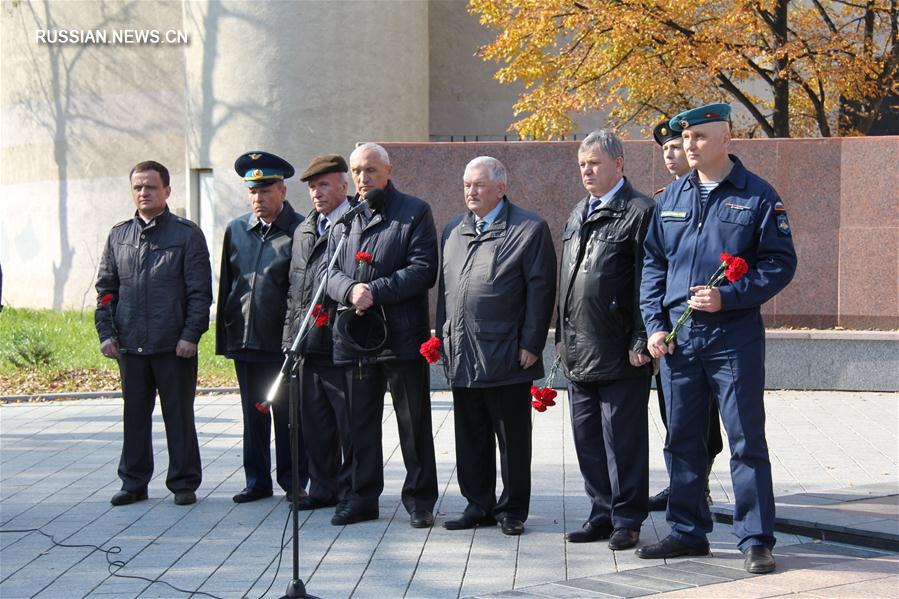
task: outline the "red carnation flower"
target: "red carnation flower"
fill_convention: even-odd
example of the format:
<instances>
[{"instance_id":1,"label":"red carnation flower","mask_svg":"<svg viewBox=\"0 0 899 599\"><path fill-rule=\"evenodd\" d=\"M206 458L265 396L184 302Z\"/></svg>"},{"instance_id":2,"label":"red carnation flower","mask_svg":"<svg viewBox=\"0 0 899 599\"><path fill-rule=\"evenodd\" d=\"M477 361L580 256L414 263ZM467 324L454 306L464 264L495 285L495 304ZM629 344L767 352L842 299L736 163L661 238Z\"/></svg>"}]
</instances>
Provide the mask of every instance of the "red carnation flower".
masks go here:
<instances>
[{"instance_id":1,"label":"red carnation flower","mask_svg":"<svg viewBox=\"0 0 899 599\"><path fill-rule=\"evenodd\" d=\"M114 299L115 297L112 293L108 293L103 295L100 299L100 304L104 306L108 306Z\"/></svg>"},{"instance_id":2,"label":"red carnation flower","mask_svg":"<svg viewBox=\"0 0 899 599\"><path fill-rule=\"evenodd\" d=\"M357 264L361 265L363 263L368 264L372 264L372 255L366 252L362 251L358 251L355 255L355 259Z\"/></svg>"},{"instance_id":3,"label":"red carnation flower","mask_svg":"<svg viewBox=\"0 0 899 599\"><path fill-rule=\"evenodd\" d=\"M270 410L269 406L266 404L262 404L264 403L257 402L255 405L255 409L261 413L264 414L269 414Z\"/></svg>"},{"instance_id":4,"label":"red carnation flower","mask_svg":"<svg viewBox=\"0 0 899 599\"><path fill-rule=\"evenodd\" d=\"M739 257L734 257L728 262L728 266L725 272L725 276L731 283L739 280L748 272L749 268L745 260Z\"/></svg>"},{"instance_id":5,"label":"red carnation flower","mask_svg":"<svg viewBox=\"0 0 899 599\"><path fill-rule=\"evenodd\" d=\"M542 401L538 400L534 400L533 402L532 400L532 406L536 411L541 412L541 413L546 411L547 407Z\"/></svg>"},{"instance_id":6,"label":"red carnation flower","mask_svg":"<svg viewBox=\"0 0 899 599\"><path fill-rule=\"evenodd\" d=\"M314 324L315 327L321 327L327 325L329 321L329 312L325 310L322 304L317 304L313 307L312 314L315 319Z\"/></svg>"},{"instance_id":7,"label":"red carnation flower","mask_svg":"<svg viewBox=\"0 0 899 599\"><path fill-rule=\"evenodd\" d=\"M749 266L743 258L726 253L722 253L718 256L721 262L717 269L712 275L707 283L706 288L712 288L718 286L725 278L732 282L736 281L743 277L749 271ZM665 337L665 343L671 343L675 338L682 325L689 319L694 309L688 306L686 310L682 313L672 330Z\"/></svg>"},{"instance_id":8,"label":"red carnation flower","mask_svg":"<svg viewBox=\"0 0 899 599\"><path fill-rule=\"evenodd\" d=\"M430 365L438 362L441 358L441 354L440 350L442 346L441 340L435 337L432 337L420 345L420 353Z\"/></svg>"},{"instance_id":9,"label":"red carnation flower","mask_svg":"<svg viewBox=\"0 0 899 599\"><path fill-rule=\"evenodd\" d=\"M543 388L542 390L541 399L544 404L549 407L554 406L556 402L554 400L557 396L557 392L551 388Z\"/></svg>"}]
</instances>

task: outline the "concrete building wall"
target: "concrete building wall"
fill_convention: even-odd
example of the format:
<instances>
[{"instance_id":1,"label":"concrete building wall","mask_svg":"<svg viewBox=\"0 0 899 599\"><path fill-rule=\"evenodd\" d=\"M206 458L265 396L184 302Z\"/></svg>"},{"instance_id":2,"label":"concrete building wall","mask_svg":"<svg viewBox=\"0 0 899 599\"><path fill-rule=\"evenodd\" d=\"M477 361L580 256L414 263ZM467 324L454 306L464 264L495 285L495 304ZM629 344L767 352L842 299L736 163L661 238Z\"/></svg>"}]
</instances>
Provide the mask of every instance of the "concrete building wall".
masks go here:
<instances>
[{"instance_id":1,"label":"concrete building wall","mask_svg":"<svg viewBox=\"0 0 899 599\"><path fill-rule=\"evenodd\" d=\"M186 146L188 170L211 168L214 188L215 220L212 244L215 265L219 264L221 232L228 221L248 210L246 191L232 166L238 155L251 150L267 150L288 159L300 171L317 154L336 153L348 156L358 140L418 141L428 139L428 5L426 1L387 2L361 1L245 2L184 2L185 26L197 41L186 48L187 141ZM305 185L297 179L287 181L289 202L302 214L311 209Z\"/></svg>"},{"instance_id":2,"label":"concrete building wall","mask_svg":"<svg viewBox=\"0 0 899 599\"><path fill-rule=\"evenodd\" d=\"M181 3L148 3L133 1L3 2L0 11L0 82L0 258L4 267L4 300L19 306L63 307L81 306L85 297L93 304L92 281L104 239L111 225L133 213L127 174L134 163L144 159L157 159L172 169L176 186L183 180L183 50L178 44L49 44L36 41L39 30L107 31L133 29L177 30L181 28ZM183 206L184 197L174 193L172 206Z\"/></svg>"}]
</instances>

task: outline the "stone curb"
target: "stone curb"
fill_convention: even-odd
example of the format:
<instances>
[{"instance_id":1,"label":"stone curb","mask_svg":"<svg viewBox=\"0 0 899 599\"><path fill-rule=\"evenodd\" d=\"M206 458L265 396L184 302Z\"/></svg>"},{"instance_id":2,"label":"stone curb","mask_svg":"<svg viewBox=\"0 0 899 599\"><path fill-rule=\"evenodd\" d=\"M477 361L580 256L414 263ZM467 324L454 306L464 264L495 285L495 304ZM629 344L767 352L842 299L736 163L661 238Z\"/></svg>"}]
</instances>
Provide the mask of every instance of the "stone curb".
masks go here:
<instances>
[{"instance_id":1,"label":"stone curb","mask_svg":"<svg viewBox=\"0 0 899 599\"><path fill-rule=\"evenodd\" d=\"M61 399L88 399L111 398L118 398L122 397L121 391L94 391L92 392L67 392L14 395L10 395L0 396L0 403L23 402L42 400L50 401ZM214 387L210 388L197 388L196 395L207 395L214 394L235 393L239 392L239 387Z\"/></svg>"}]
</instances>

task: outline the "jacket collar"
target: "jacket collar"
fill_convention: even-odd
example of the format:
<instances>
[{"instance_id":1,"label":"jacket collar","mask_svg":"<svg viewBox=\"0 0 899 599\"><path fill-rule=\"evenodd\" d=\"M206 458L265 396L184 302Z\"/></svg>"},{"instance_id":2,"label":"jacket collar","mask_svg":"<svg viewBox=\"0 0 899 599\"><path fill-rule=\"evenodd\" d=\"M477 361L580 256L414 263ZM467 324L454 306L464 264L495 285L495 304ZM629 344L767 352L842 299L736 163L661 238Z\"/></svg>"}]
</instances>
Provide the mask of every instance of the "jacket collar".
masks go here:
<instances>
[{"instance_id":1,"label":"jacket collar","mask_svg":"<svg viewBox=\"0 0 899 599\"><path fill-rule=\"evenodd\" d=\"M731 170L727 176L718 185L722 185L727 182L737 189L745 189L747 182L747 170L738 157L729 153L728 156L733 163ZM699 182L697 170L693 169L686 177L683 189L698 188Z\"/></svg>"},{"instance_id":2,"label":"jacket collar","mask_svg":"<svg viewBox=\"0 0 899 599\"><path fill-rule=\"evenodd\" d=\"M505 195L502 198L503 206L499 213L486 231L480 237L481 240L494 238L503 235L507 229L508 217L511 207L511 203ZM477 237L476 226L476 216L470 211L468 211L460 224L460 234L473 237Z\"/></svg>"},{"instance_id":3,"label":"jacket collar","mask_svg":"<svg viewBox=\"0 0 899 599\"><path fill-rule=\"evenodd\" d=\"M280 229L286 232L290 232L290 224L294 217L295 211L286 199L281 211L271 224L272 227ZM262 226L262 222L255 214L251 212L246 222L246 229L249 231Z\"/></svg>"},{"instance_id":4,"label":"jacket collar","mask_svg":"<svg viewBox=\"0 0 899 599\"><path fill-rule=\"evenodd\" d=\"M623 184L605 206L603 206L584 218L583 215L591 196L587 196L578 206L578 213L584 222L593 222L603 217L608 218L621 218L626 211L629 205L630 198L633 194L633 190L627 178L623 176Z\"/></svg>"},{"instance_id":5,"label":"jacket collar","mask_svg":"<svg viewBox=\"0 0 899 599\"><path fill-rule=\"evenodd\" d=\"M149 223L145 223L137 210L135 211L134 220L142 229L149 229L157 226L170 218L170 211L167 203L162 212L155 216Z\"/></svg>"}]
</instances>

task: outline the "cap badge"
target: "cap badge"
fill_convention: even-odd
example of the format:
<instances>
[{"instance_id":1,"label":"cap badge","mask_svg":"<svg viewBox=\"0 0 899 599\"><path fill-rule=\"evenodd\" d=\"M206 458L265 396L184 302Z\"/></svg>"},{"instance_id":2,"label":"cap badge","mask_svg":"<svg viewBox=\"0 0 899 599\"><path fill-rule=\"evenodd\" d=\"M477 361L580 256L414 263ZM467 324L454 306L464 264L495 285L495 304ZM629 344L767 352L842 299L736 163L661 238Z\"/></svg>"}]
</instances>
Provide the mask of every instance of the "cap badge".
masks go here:
<instances>
[{"instance_id":1,"label":"cap badge","mask_svg":"<svg viewBox=\"0 0 899 599\"><path fill-rule=\"evenodd\" d=\"M255 160L259 159L262 155L263 154L257 153L252 153L248 155L252 159L250 160Z\"/></svg>"}]
</instances>

